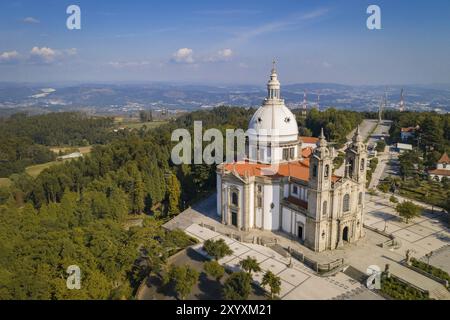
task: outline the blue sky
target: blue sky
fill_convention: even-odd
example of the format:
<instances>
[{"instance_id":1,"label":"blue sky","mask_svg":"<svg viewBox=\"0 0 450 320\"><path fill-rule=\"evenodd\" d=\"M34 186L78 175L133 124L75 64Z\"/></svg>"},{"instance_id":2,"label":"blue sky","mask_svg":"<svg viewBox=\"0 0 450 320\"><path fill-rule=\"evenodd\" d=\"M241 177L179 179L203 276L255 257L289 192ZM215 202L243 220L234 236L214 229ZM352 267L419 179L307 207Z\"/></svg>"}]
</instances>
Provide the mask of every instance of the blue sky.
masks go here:
<instances>
[{"instance_id":1,"label":"blue sky","mask_svg":"<svg viewBox=\"0 0 450 320\"><path fill-rule=\"evenodd\" d=\"M190 0L179 1L101 0L70 1L54 0L24 1L0 1L0 81L54 82L73 81L87 82L172 81L193 83L238 84L261 84L265 82L273 58L277 58L280 77L283 83L318 82L332 82L348 84L411 84L450 83L450 0L420 1L375 1L356 0L334 1L310 0L242 0L238 1ZM69 31L66 27L66 9L71 3L81 7L82 29ZM371 3L381 7L382 30L368 30L366 26L367 8Z\"/></svg>"}]
</instances>

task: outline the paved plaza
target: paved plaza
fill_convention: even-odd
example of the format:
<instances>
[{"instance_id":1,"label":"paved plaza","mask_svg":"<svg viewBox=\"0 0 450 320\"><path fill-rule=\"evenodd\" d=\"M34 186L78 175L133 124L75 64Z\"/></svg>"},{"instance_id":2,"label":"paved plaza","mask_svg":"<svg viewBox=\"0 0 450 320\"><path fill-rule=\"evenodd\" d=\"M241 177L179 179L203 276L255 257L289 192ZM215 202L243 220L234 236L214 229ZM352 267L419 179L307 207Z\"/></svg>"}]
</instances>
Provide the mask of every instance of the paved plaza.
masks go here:
<instances>
[{"instance_id":1,"label":"paved plaza","mask_svg":"<svg viewBox=\"0 0 450 320\"><path fill-rule=\"evenodd\" d=\"M450 293L440 284L416 272L401 265L407 250L411 250L411 256L423 260L426 254L433 250L433 255L430 259L430 264L448 271L450 267L450 232L444 214L427 208L421 217L414 219L408 224L404 223L396 213L393 204L389 202L389 195L374 196L367 195L366 200L365 225L393 235L401 244L399 248L384 248L379 245L391 239L389 237L365 228L365 237L356 243L348 244L335 250L318 253L312 251L282 233L256 230L252 230L251 234L257 237L272 237L277 239L277 243L286 248L290 247L321 263L327 263L340 259L344 259L345 263L364 273L370 265L378 265L382 270L387 263L394 274L419 287L429 291L432 297L439 299L450 299ZM169 229L179 228L187 231L203 241L210 238L224 238L228 244L232 244L235 254L226 261L231 266L236 266L239 261L249 254L253 255L258 261L264 264L263 268L276 270L283 281L282 299L362 299L378 297L368 290L357 290L362 286L341 272L330 278L319 277L314 272L297 261L293 269L300 273L293 276L288 275L286 259L268 247L258 246L259 250L254 250L253 244L241 243L222 235L232 233L237 235L245 233L221 224L215 213L215 194L195 206L185 211L167 223L165 227ZM217 232L203 228L196 230L192 225L203 223L215 227ZM337 281L344 286L335 285L331 280Z\"/></svg>"},{"instance_id":2,"label":"paved plaza","mask_svg":"<svg viewBox=\"0 0 450 320\"><path fill-rule=\"evenodd\" d=\"M373 293L354 280L343 273L339 273L332 277L321 277L315 274L313 271L294 259L292 259L292 266L289 267L291 260L282 256L273 250L267 247L255 244L242 243L196 224L192 224L184 231L202 242L192 248L204 256L208 255L202 249L204 241L211 239L215 240L222 239L228 244L233 251L232 255L223 258L218 262L234 272L240 270L239 262L249 256L255 258L260 264L262 271L253 275L254 280L256 284L260 285L264 272L270 270L281 278L281 292L280 297L287 300L324 299L382 299L379 296Z\"/></svg>"},{"instance_id":3,"label":"paved plaza","mask_svg":"<svg viewBox=\"0 0 450 320\"><path fill-rule=\"evenodd\" d=\"M446 246L450 245L450 230L445 220L447 215L439 211L424 210L421 217L415 218L407 224L401 219L395 211L394 204L390 202L387 196L368 196L368 201L366 205L365 224L369 226L393 235L395 238L400 240L402 245L399 250L404 254L409 249L415 257L419 259L431 251L436 251ZM446 264L450 266L450 259Z\"/></svg>"}]
</instances>

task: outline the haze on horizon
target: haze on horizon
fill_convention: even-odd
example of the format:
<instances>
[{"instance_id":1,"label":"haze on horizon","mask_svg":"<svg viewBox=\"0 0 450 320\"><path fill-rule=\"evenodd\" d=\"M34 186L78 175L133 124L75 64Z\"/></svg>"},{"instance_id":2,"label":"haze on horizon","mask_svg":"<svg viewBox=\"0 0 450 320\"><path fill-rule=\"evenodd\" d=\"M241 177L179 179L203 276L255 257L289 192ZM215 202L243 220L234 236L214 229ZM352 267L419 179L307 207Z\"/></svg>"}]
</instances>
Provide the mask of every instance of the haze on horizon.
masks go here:
<instances>
[{"instance_id":1,"label":"haze on horizon","mask_svg":"<svg viewBox=\"0 0 450 320\"><path fill-rule=\"evenodd\" d=\"M216 84L261 84L266 78L272 59L277 59L281 83L334 83L358 85L433 84L450 82L450 3L446 1L378 1L352 0L341 2L323 0L287 1L195 1L106 1L76 1L82 11L82 29L69 31L66 27L66 7L72 3L53 0L18 0L0 2L0 81L15 82L170 82ZM382 30L367 30L367 7L372 4L380 5Z\"/></svg>"}]
</instances>

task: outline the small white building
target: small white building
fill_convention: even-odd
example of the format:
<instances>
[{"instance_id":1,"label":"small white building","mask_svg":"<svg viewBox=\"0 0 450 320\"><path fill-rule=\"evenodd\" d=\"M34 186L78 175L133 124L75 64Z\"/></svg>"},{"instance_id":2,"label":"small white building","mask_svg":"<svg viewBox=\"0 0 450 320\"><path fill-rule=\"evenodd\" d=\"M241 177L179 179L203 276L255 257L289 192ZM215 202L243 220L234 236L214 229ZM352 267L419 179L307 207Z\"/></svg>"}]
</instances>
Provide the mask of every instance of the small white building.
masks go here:
<instances>
[{"instance_id":1,"label":"small white building","mask_svg":"<svg viewBox=\"0 0 450 320\"><path fill-rule=\"evenodd\" d=\"M396 151L401 153L407 151L411 151L413 150L413 146L411 144L397 143L395 146Z\"/></svg>"},{"instance_id":2,"label":"small white building","mask_svg":"<svg viewBox=\"0 0 450 320\"><path fill-rule=\"evenodd\" d=\"M450 179L450 159L447 153L444 153L438 161L436 165L436 169L428 171L429 176L433 179L441 181L443 179L442 178L446 177Z\"/></svg>"}]
</instances>

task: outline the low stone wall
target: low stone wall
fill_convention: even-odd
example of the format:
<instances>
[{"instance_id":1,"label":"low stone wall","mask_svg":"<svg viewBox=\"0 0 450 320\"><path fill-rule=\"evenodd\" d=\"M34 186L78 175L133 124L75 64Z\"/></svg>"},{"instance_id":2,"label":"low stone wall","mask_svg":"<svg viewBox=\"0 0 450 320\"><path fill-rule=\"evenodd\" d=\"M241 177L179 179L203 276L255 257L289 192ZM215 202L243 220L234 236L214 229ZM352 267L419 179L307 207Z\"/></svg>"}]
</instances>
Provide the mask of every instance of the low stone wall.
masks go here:
<instances>
[{"instance_id":1,"label":"low stone wall","mask_svg":"<svg viewBox=\"0 0 450 320\"><path fill-rule=\"evenodd\" d=\"M288 251L292 257L308 266L309 267L319 273L329 272L333 270L337 269L344 265L344 259L338 259L329 263L319 263L316 261L306 256L302 253L298 251L288 247Z\"/></svg>"},{"instance_id":2,"label":"low stone wall","mask_svg":"<svg viewBox=\"0 0 450 320\"><path fill-rule=\"evenodd\" d=\"M382 230L369 226L365 224L364 223L364 228L368 229L384 236L388 238L393 239L394 237L390 234Z\"/></svg>"}]
</instances>

